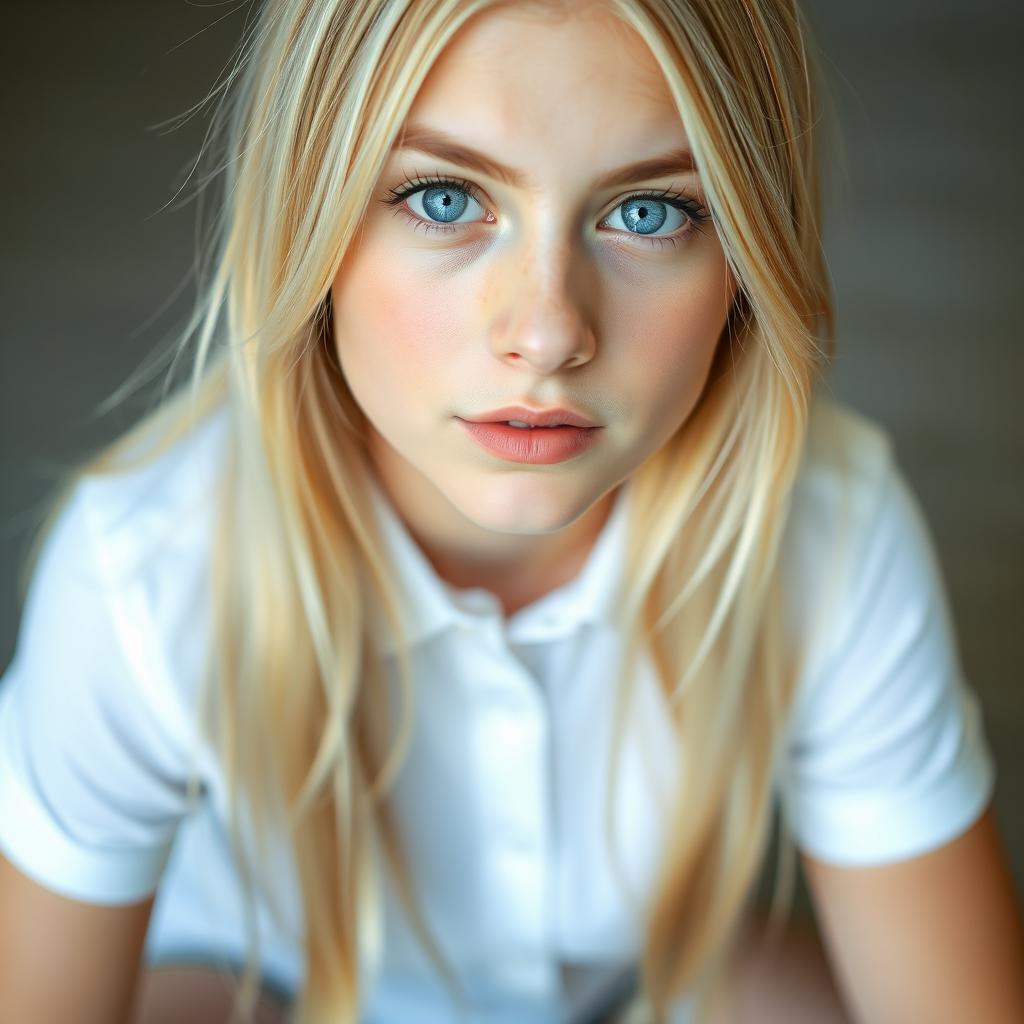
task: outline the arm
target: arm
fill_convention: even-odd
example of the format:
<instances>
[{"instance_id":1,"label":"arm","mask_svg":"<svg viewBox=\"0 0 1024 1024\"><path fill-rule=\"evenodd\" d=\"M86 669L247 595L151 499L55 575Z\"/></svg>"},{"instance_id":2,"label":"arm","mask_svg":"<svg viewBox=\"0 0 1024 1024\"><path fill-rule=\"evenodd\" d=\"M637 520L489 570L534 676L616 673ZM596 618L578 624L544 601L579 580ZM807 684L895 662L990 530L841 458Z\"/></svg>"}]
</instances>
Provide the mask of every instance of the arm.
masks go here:
<instances>
[{"instance_id":1,"label":"arm","mask_svg":"<svg viewBox=\"0 0 1024 1024\"><path fill-rule=\"evenodd\" d=\"M801 859L836 976L856 1020L873 1024L958 1024L965 1021L1006 1024L1024 1021L1024 936L1014 888L990 805L975 824L951 842L920 856L885 865L857 868L833 866L802 853Z\"/></svg>"},{"instance_id":2,"label":"arm","mask_svg":"<svg viewBox=\"0 0 1024 1024\"><path fill-rule=\"evenodd\" d=\"M50 891L23 874L0 853L0 1020L31 1024L51 1024L58 1021L74 1021L78 1024L117 1024L127 1021L153 898L126 905L98 905L75 901Z\"/></svg>"}]
</instances>

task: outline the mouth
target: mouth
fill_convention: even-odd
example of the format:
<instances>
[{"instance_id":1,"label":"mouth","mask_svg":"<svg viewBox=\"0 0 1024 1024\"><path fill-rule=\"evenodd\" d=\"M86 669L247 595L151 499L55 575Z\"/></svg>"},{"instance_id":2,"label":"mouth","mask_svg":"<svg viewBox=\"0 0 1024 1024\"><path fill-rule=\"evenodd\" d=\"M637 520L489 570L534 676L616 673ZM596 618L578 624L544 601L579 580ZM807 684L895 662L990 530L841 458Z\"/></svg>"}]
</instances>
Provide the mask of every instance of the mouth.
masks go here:
<instances>
[{"instance_id":1,"label":"mouth","mask_svg":"<svg viewBox=\"0 0 1024 1024\"><path fill-rule=\"evenodd\" d=\"M533 430L538 429L542 430L557 429L566 426L572 426L569 424L555 424L544 426L528 423L524 421L506 420L508 421L495 421L495 422L519 429ZM572 429L596 429L594 428L581 428L575 427Z\"/></svg>"},{"instance_id":2,"label":"mouth","mask_svg":"<svg viewBox=\"0 0 1024 1024\"><path fill-rule=\"evenodd\" d=\"M517 429L570 427L586 429L600 427L598 422L580 410L568 406L536 410L523 405L515 405L500 408L476 415L459 417L467 422L496 423L510 426Z\"/></svg>"},{"instance_id":3,"label":"mouth","mask_svg":"<svg viewBox=\"0 0 1024 1024\"><path fill-rule=\"evenodd\" d=\"M533 425L520 421L499 420L493 421L473 421L455 417L478 445L490 454L506 461L525 464L552 465L578 457L591 448L604 429L598 426L582 427L565 424L547 426Z\"/></svg>"}]
</instances>

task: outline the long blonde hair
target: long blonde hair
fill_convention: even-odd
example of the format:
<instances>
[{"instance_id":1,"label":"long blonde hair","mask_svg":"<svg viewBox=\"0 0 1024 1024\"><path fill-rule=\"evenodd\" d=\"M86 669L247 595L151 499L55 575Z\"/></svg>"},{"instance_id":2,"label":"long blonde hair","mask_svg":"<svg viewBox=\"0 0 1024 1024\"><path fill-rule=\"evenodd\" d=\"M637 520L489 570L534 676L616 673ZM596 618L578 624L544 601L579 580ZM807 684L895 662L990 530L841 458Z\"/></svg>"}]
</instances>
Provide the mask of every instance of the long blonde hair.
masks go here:
<instances>
[{"instance_id":1,"label":"long blonde hair","mask_svg":"<svg viewBox=\"0 0 1024 1024\"><path fill-rule=\"evenodd\" d=\"M122 472L153 459L219 407L229 409L229 440L210 566L211 625L201 729L222 760L232 800L231 836L249 900L272 823L284 822L301 889L305 978L293 1012L301 1024L355 1021L380 950L377 868L383 863L438 970L457 986L419 911L387 795L410 741L412 688L408 652L399 644L403 708L394 736L371 636L375 623L401 636L398 591L374 520L365 455L365 424L333 353L329 290L418 88L450 39L468 19L502 0L269 0L243 38L235 65L218 88L214 154L223 194L208 277L174 359L190 356L191 376L117 442L78 468L63 494L83 475ZM675 996L693 988L707 1008L716 996L767 847L777 762L801 661L797 625L786 621L777 556L804 443L812 389L832 353L832 305L819 239L818 152L819 89L805 21L792 0L607 0L606 7L641 35L664 73L687 133L727 259L739 286L704 394L681 430L631 478L628 575L620 602L626 653L619 668L613 758L618 757L637 653L648 650L670 705L681 751L678 800L670 809L668 839L646 905L640 1000L660 1020ZM250 1012L258 981L256 928L249 913L250 955L237 1011ZM255 852L243 842L243 806L257 839ZM791 894L794 856L787 845L785 889Z\"/></svg>"}]
</instances>

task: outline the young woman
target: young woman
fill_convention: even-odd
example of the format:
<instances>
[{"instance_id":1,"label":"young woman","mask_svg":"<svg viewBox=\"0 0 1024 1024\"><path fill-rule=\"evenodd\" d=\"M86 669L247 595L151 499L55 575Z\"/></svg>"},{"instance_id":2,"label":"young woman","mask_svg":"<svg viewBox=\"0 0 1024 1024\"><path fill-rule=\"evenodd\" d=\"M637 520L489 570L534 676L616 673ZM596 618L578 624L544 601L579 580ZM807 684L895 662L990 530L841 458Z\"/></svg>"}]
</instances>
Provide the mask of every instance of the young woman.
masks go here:
<instances>
[{"instance_id":1,"label":"young woman","mask_svg":"<svg viewBox=\"0 0 1024 1024\"><path fill-rule=\"evenodd\" d=\"M819 394L833 327L817 217L818 102L803 20L789 0L611 0L600 4L467 0L269 0L250 29L224 91L223 208L210 276L192 330L194 376L129 434L75 474L40 539L15 654L0 689L0 1018L19 1022L220 1019L187 964L245 969L233 1019L271 1020L274 991L294 1022L600 1021L626 1009L638 1020L800 1020L801 993L750 1008L749 968L737 969L776 806L789 882L799 849L849 1016L863 1022L1007 1022L1024 1018L1020 924L990 805L995 775L977 700L961 673L940 573L922 516L879 426Z\"/></svg>"}]
</instances>

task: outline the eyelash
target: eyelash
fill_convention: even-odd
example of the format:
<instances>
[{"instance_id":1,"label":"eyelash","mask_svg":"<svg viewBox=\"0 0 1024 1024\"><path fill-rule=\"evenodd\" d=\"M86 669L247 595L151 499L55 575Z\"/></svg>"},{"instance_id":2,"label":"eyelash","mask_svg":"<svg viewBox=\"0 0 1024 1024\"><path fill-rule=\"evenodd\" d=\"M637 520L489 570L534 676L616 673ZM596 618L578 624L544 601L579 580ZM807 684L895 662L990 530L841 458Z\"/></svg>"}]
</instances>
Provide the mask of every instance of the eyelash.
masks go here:
<instances>
[{"instance_id":1,"label":"eyelash","mask_svg":"<svg viewBox=\"0 0 1024 1024\"><path fill-rule=\"evenodd\" d=\"M403 204L406 198L429 187L455 188L462 191L483 205L480 190L470 182L456 177L417 176L397 188L388 188L389 198L381 200L385 205L396 208L396 212L405 216L417 227L421 226L427 231L434 231L446 234L458 231L470 225L446 225L427 221L407 209ZM666 242L674 247L694 233L702 233L704 225L712 219L698 201L681 193L667 190L630 195L621 200L619 205L632 200L648 199L665 202L687 215L689 223L681 232L670 236L646 237L638 234L630 236L646 240L663 249Z\"/></svg>"}]
</instances>

